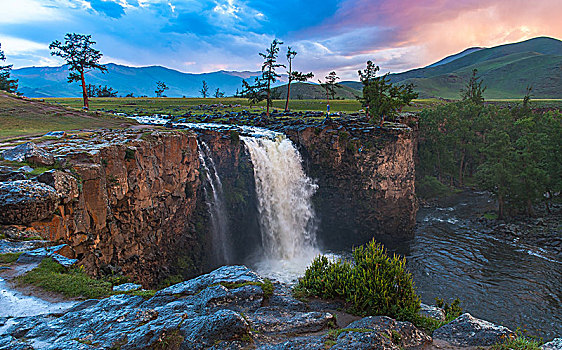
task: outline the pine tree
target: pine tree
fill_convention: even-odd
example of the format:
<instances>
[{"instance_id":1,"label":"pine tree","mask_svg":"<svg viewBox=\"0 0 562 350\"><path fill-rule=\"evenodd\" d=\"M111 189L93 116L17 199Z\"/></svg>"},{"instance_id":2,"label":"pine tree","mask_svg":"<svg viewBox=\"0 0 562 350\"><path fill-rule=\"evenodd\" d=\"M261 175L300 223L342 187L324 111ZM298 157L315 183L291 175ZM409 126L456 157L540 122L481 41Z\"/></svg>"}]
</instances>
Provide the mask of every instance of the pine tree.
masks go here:
<instances>
[{"instance_id":1,"label":"pine tree","mask_svg":"<svg viewBox=\"0 0 562 350\"><path fill-rule=\"evenodd\" d=\"M69 71L68 82L71 83L77 81L81 82L84 107L89 108L88 96L87 91L87 86L85 80L85 74L90 71L95 69L99 70L103 73L107 71L107 67L98 63L103 55L97 50L92 47L96 42L91 40L91 35L85 35L73 33L67 33L64 38L64 44L56 40L49 45L49 49L52 50L51 55L60 57L66 60Z\"/></svg>"},{"instance_id":2,"label":"pine tree","mask_svg":"<svg viewBox=\"0 0 562 350\"><path fill-rule=\"evenodd\" d=\"M266 53L258 53L264 59L264 63L262 65L262 75L261 80L265 83L265 87L267 106L267 116L269 116L269 112L272 101L271 96L271 85L276 82L280 75L276 73L275 69L281 67L286 67L285 65L277 63L277 59L279 51L279 45L284 44L280 40L274 39L270 46L270 48L266 49Z\"/></svg>"}]
</instances>

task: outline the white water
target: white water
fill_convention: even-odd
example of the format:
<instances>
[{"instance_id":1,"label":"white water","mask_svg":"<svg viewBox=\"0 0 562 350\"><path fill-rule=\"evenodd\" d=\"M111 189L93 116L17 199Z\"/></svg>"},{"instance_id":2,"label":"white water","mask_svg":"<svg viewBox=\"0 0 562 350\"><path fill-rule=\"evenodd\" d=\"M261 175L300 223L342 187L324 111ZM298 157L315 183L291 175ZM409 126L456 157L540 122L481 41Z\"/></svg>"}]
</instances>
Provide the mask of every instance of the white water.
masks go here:
<instances>
[{"instance_id":1,"label":"white water","mask_svg":"<svg viewBox=\"0 0 562 350\"><path fill-rule=\"evenodd\" d=\"M200 163L205 172L206 179L211 189L211 194L209 194L206 186L204 186L204 190L206 198L206 202L209 210L211 222L212 243L214 252L215 264L229 264L231 260L230 243L229 238L227 212L225 208L224 196L222 184L209 148L205 142L199 140L198 142Z\"/></svg>"},{"instance_id":2,"label":"white water","mask_svg":"<svg viewBox=\"0 0 562 350\"><path fill-rule=\"evenodd\" d=\"M306 175L303 169L301 156L290 140L282 136L278 136L274 139L249 137L241 137L249 152L253 163L263 248L264 252L262 261L256 265L259 273L281 280L289 281L302 274L306 267L319 252L316 242L316 229L315 214L311 200L318 186Z\"/></svg>"}]
</instances>

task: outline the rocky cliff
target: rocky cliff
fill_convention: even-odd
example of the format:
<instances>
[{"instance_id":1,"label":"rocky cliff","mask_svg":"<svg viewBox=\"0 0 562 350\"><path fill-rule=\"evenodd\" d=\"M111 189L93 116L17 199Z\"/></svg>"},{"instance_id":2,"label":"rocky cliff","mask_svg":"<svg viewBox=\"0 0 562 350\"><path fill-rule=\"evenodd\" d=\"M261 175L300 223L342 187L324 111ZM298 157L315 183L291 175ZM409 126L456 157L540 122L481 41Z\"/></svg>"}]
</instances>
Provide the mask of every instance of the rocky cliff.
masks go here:
<instances>
[{"instance_id":1,"label":"rocky cliff","mask_svg":"<svg viewBox=\"0 0 562 350\"><path fill-rule=\"evenodd\" d=\"M242 263L259 250L261 239L252 163L238 132L231 130L199 130L197 135L191 131L155 130L145 128L79 134L57 140L24 147L30 159L45 151L56 159L54 169L32 179L0 183L0 195L10 199L0 215L0 224L21 225L20 229L31 230L48 239L69 244L74 250L73 257L92 274L123 273L146 285L154 286L168 276L189 277L227 263ZM298 147L304 160L306 173L318 182L319 188L314 198L315 209L320 219L318 238L325 248L343 248L368 241L373 237L387 241L401 241L412 232L417 208L414 193L414 169L415 135L411 128L401 124L387 125L384 129L356 121L328 120L311 124L293 121L270 126L285 133ZM203 175L197 138L202 146L207 147L222 182L232 256L231 261L213 261L211 225L205 194L212 190ZM32 207L34 216L27 214Z\"/></svg>"},{"instance_id":2,"label":"rocky cliff","mask_svg":"<svg viewBox=\"0 0 562 350\"><path fill-rule=\"evenodd\" d=\"M317 180L319 188L315 198L315 207L320 217L320 239L327 248L336 249L364 243L374 237L388 244L395 243L412 234L417 210L417 204L415 196L415 170L414 157L416 150L415 129L402 124L395 124L382 128L365 123L356 123L328 120L320 126L286 128L286 134L297 144L304 159L308 175ZM412 120L414 128L417 120Z\"/></svg>"},{"instance_id":3,"label":"rocky cliff","mask_svg":"<svg viewBox=\"0 0 562 350\"><path fill-rule=\"evenodd\" d=\"M201 221L198 204L200 182L196 135L186 132L137 131L120 131L88 133L72 138L46 144L41 147L56 156L59 170L51 170L37 177L37 181L45 183L56 189L60 200L50 213L44 213L32 222L8 222L4 220L3 224L27 224L21 229L32 229L49 240L66 242L73 248L75 256L87 271L95 275L102 273L121 273L130 276L146 285L153 285L165 276L179 272L174 270L183 269L185 274L192 275L201 272L204 230ZM28 206L38 198L30 196L21 206ZM18 192L16 183L26 181L17 181L9 185L12 191ZM30 192L24 188L19 188L22 198Z\"/></svg>"}]
</instances>

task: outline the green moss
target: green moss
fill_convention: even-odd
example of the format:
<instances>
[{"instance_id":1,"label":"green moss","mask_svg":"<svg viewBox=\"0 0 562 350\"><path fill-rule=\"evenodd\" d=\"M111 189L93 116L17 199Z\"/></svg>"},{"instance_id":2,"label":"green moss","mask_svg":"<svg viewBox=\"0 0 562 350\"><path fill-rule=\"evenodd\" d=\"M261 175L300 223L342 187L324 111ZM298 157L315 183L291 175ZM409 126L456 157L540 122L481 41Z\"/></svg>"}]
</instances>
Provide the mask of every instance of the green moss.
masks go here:
<instances>
[{"instance_id":1,"label":"green moss","mask_svg":"<svg viewBox=\"0 0 562 350\"><path fill-rule=\"evenodd\" d=\"M125 160L133 160L135 159L135 155L136 151L134 149L128 148L125 151Z\"/></svg>"},{"instance_id":2,"label":"green moss","mask_svg":"<svg viewBox=\"0 0 562 350\"><path fill-rule=\"evenodd\" d=\"M152 345L150 349L155 350L179 350L184 340L184 337L178 329L174 329L166 331L162 334L156 342Z\"/></svg>"},{"instance_id":3,"label":"green moss","mask_svg":"<svg viewBox=\"0 0 562 350\"><path fill-rule=\"evenodd\" d=\"M497 213L486 213L482 216L486 219L489 220L496 220L498 217Z\"/></svg>"},{"instance_id":4,"label":"green moss","mask_svg":"<svg viewBox=\"0 0 562 350\"><path fill-rule=\"evenodd\" d=\"M240 143L240 136L239 132L235 131L236 130L231 130L230 132L230 136L231 142L232 144L237 145Z\"/></svg>"},{"instance_id":5,"label":"green moss","mask_svg":"<svg viewBox=\"0 0 562 350\"><path fill-rule=\"evenodd\" d=\"M10 264L16 262L19 257L22 253L21 252L19 253L8 253L0 254L0 264Z\"/></svg>"},{"instance_id":6,"label":"green moss","mask_svg":"<svg viewBox=\"0 0 562 350\"><path fill-rule=\"evenodd\" d=\"M65 268L50 258L46 258L40 263L38 267L16 278L18 283L34 285L49 291L60 293L68 297L98 298L108 296L112 294L112 284L109 282L92 278L84 273L82 268Z\"/></svg>"},{"instance_id":7,"label":"green moss","mask_svg":"<svg viewBox=\"0 0 562 350\"><path fill-rule=\"evenodd\" d=\"M273 284L270 279L265 279L263 283L259 282L252 282L250 281L237 283L231 282L223 282L217 283L229 289L234 289L249 285L259 286L262 290L264 294L264 299L269 299L273 294L274 288Z\"/></svg>"}]
</instances>

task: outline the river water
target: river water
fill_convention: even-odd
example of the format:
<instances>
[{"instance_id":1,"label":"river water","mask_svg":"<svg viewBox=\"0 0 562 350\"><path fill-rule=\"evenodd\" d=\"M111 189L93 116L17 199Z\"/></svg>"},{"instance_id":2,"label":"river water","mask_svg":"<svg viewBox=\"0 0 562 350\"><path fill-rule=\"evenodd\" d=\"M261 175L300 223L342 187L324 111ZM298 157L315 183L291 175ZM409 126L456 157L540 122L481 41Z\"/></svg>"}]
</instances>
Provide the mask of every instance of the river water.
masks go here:
<instances>
[{"instance_id":1,"label":"river water","mask_svg":"<svg viewBox=\"0 0 562 350\"><path fill-rule=\"evenodd\" d=\"M442 207L420 208L417 218L417 225L414 239L410 242L407 257L407 265L413 275L417 290L425 303L434 303L434 298L439 297L450 301L456 297L460 298L462 307L476 317L504 325L514 330L519 327L527 330L529 334L547 339L562 335L562 262L560 258L560 247L554 250L526 242L524 235L519 240L487 232L483 226L478 224L474 218L494 206L488 195L481 193L464 193L454 196ZM556 232L551 232L552 236L560 238L560 224Z\"/></svg>"}]
</instances>

